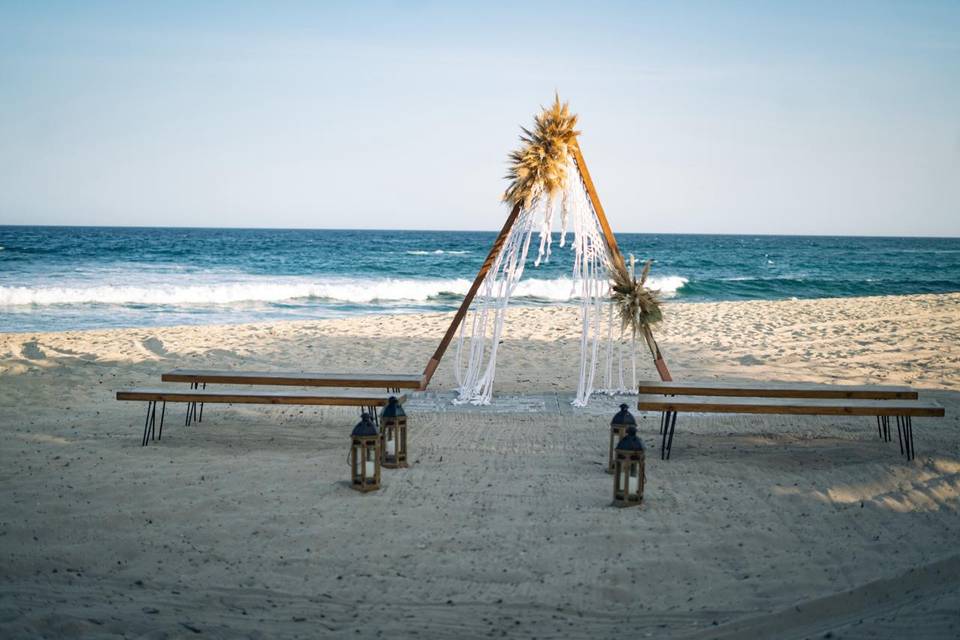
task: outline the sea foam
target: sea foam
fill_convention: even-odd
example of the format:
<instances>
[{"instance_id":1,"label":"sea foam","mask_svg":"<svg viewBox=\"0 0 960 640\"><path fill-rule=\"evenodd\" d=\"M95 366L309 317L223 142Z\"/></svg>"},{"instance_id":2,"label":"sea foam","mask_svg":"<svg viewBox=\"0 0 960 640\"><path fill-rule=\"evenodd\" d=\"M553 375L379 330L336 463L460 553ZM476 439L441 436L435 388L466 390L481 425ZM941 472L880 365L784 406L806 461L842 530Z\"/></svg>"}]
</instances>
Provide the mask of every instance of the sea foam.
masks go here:
<instances>
[{"instance_id":1,"label":"sea foam","mask_svg":"<svg viewBox=\"0 0 960 640\"><path fill-rule=\"evenodd\" d=\"M229 304L245 302L277 303L296 300L319 299L351 303L392 302L425 302L447 296L464 296L472 282L466 279L346 279L277 281L274 277L238 282L200 283L175 286L159 283L136 286L130 285L108 286L0 286L0 306L107 304L120 305L186 305ZM513 297L548 302L567 302L577 298L574 283L569 277L552 279L529 278L519 281ZM686 278L675 276L650 279L649 286L669 296L687 282Z\"/></svg>"},{"instance_id":2,"label":"sea foam","mask_svg":"<svg viewBox=\"0 0 960 640\"><path fill-rule=\"evenodd\" d=\"M423 256L432 255L465 255L470 253L470 251L464 250L444 250L439 249L431 251L421 250L412 250L404 252L407 255Z\"/></svg>"}]
</instances>

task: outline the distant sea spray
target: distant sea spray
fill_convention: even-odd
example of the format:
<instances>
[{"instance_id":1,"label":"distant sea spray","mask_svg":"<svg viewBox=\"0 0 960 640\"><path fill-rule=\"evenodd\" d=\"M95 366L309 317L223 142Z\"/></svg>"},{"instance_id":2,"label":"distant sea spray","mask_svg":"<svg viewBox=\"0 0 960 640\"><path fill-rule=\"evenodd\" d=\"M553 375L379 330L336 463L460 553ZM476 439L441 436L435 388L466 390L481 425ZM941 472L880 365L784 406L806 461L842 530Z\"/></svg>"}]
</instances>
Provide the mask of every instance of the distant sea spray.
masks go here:
<instances>
[{"instance_id":1,"label":"distant sea spray","mask_svg":"<svg viewBox=\"0 0 960 640\"><path fill-rule=\"evenodd\" d=\"M19 227L0 227L0 331L35 331L101 327L229 323L283 319L310 319L364 314L445 311L455 309L487 254L496 234L492 232ZM802 298L960 291L960 240L920 238L858 238L617 234L622 252L654 260L649 285L661 291L668 302ZM565 304L577 299L570 276L570 249L555 249L551 262L535 267L529 262L514 296L517 304Z\"/></svg>"}]
</instances>

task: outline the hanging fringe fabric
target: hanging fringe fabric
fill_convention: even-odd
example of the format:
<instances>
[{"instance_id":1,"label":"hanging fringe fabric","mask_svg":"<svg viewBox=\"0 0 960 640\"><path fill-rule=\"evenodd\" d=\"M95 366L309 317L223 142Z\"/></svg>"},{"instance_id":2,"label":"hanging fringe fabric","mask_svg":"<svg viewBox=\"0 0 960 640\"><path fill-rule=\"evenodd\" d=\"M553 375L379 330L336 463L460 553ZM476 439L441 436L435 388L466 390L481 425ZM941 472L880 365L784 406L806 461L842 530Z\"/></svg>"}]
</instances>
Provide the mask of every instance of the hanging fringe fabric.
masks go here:
<instances>
[{"instance_id":1,"label":"hanging fringe fabric","mask_svg":"<svg viewBox=\"0 0 960 640\"><path fill-rule=\"evenodd\" d=\"M536 218L534 211L522 211L494 264L484 280L471 308L471 312L460 328L455 359L455 372L458 389L457 403L489 404L492 394L492 386L495 373L497 352L500 342L508 301L522 275ZM464 365L464 353L466 349L466 361Z\"/></svg>"}]
</instances>

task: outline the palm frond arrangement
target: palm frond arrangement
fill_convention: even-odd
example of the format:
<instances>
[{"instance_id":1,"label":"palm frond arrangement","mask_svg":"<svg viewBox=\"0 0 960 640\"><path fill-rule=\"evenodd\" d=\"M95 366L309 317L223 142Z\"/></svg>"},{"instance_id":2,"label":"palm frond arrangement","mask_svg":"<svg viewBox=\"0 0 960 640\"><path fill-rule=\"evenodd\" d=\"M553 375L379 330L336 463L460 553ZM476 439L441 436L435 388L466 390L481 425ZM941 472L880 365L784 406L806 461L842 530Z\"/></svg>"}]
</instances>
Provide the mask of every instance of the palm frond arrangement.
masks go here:
<instances>
[{"instance_id":1,"label":"palm frond arrangement","mask_svg":"<svg viewBox=\"0 0 960 640\"><path fill-rule=\"evenodd\" d=\"M645 286L652 261L648 260L644 265L639 278L635 275L635 259L631 254L629 268L622 260L611 260L609 266L611 281L611 298L621 321L621 328L625 333L628 329L635 339L640 334L646 339L650 326L662 320L661 301L659 297L659 291L650 289Z\"/></svg>"},{"instance_id":2,"label":"palm frond arrangement","mask_svg":"<svg viewBox=\"0 0 960 640\"><path fill-rule=\"evenodd\" d=\"M551 197L563 190L567 179L567 166L570 150L580 132L575 129L578 116L569 112L569 103L561 103L557 94L554 103L548 108L543 108L540 114L536 116L533 131L522 127L521 147L510 154L510 166L506 178L511 182L504 195L504 200L512 206L519 204L528 207L536 195L545 192Z\"/></svg>"}]
</instances>

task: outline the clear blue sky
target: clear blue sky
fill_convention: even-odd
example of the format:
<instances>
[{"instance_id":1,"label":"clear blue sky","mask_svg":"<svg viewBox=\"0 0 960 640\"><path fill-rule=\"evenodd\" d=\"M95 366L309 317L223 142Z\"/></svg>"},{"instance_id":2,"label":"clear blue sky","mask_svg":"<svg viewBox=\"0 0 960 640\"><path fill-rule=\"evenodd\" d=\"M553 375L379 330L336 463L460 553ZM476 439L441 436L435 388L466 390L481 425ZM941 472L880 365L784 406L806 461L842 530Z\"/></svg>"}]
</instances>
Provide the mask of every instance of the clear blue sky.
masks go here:
<instances>
[{"instance_id":1,"label":"clear blue sky","mask_svg":"<svg viewBox=\"0 0 960 640\"><path fill-rule=\"evenodd\" d=\"M0 2L0 223L53 224L495 229L506 214L500 202L507 153L515 146L519 127L558 90L581 116L581 143L613 226L618 231L960 236L960 2L551 3L315 2Z\"/></svg>"}]
</instances>

